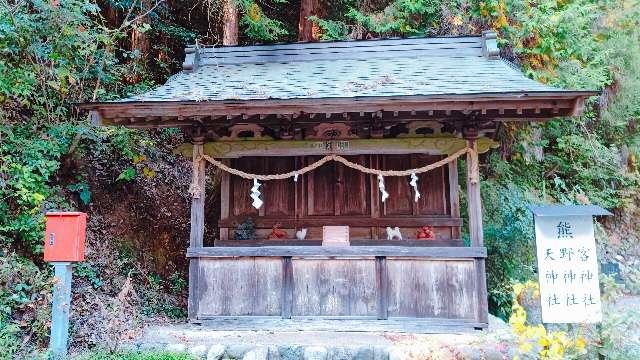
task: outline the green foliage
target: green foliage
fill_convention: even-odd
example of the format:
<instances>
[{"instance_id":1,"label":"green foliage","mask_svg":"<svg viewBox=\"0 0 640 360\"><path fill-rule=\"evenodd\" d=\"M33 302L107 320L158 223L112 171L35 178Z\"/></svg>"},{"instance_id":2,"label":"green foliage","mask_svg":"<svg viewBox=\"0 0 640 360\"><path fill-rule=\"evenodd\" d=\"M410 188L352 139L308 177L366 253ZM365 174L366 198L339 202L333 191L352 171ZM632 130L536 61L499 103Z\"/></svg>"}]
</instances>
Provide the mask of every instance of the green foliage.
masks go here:
<instances>
[{"instance_id":1,"label":"green foliage","mask_svg":"<svg viewBox=\"0 0 640 360\"><path fill-rule=\"evenodd\" d=\"M17 352L23 350L24 343L18 342L12 343L12 338L19 337L29 334L36 343L42 344L48 336L48 325L50 317L50 309L49 305L52 286L52 279L49 272L40 270L34 263L13 253L0 250L0 349Z\"/></svg>"},{"instance_id":2,"label":"green foliage","mask_svg":"<svg viewBox=\"0 0 640 360\"><path fill-rule=\"evenodd\" d=\"M317 24L321 29L321 40L345 40L348 38L349 32L347 25L343 22L333 20L321 19L316 16L310 16L309 20Z\"/></svg>"},{"instance_id":3,"label":"green foliage","mask_svg":"<svg viewBox=\"0 0 640 360\"><path fill-rule=\"evenodd\" d=\"M179 295L183 294L186 290L188 285L186 277L182 274L178 272L175 272L170 275L168 280L169 284L170 291L175 295Z\"/></svg>"},{"instance_id":4,"label":"green foliage","mask_svg":"<svg viewBox=\"0 0 640 360\"><path fill-rule=\"evenodd\" d=\"M80 182L68 185L67 188L68 190L79 193L78 194L80 199L84 205L88 205L90 203L91 199L91 192L89 188L89 185L84 181L80 181Z\"/></svg>"},{"instance_id":5,"label":"green foliage","mask_svg":"<svg viewBox=\"0 0 640 360\"><path fill-rule=\"evenodd\" d=\"M100 288L103 284L103 282L99 275L99 270L93 265L88 262L82 262L77 264L74 268L74 273L78 276L87 280L92 285L94 289Z\"/></svg>"},{"instance_id":6,"label":"green foliage","mask_svg":"<svg viewBox=\"0 0 640 360\"><path fill-rule=\"evenodd\" d=\"M553 326L549 327L539 323L540 319L540 291L538 283L534 281L513 284L513 311L509 319L509 323L517 337L517 349L514 359L621 359L637 359L640 355L640 339L636 336L628 336L636 333L640 327L640 312L634 308L626 309L615 301L620 294L618 287L612 279L605 277L600 279L606 284L602 289L601 298L603 302L603 318L601 322L596 324L577 324L564 327Z\"/></svg>"},{"instance_id":7,"label":"green foliage","mask_svg":"<svg viewBox=\"0 0 640 360\"><path fill-rule=\"evenodd\" d=\"M20 329L17 325L6 320L0 319L0 349L2 349L2 352L0 352L0 360L7 360L14 359L16 354L19 352L20 348L19 344L20 342L19 337L20 333Z\"/></svg>"},{"instance_id":8,"label":"green foliage","mask_svg":"<svg viewBox=\"0 0 640 360\"><path fill-rule=\"evenodd\" d=\"M372 32L382 35L388 35L396 33L411 35L427 35L432 28L436 27L440 17L441 4L441 0L394 0L381 11L371 14L365 13L355 8L353 8L345 15L357 24Z\"/></svg>"},{"instance_id":9,"label":"green foliage","mask_svg":"<svg viewBox=\"0 0 640 360\"><path fill-rule=\"evenodd\" d=\"M142 295L144 304L143 309L143 313L146 315L162 314L174 319L183 318L187 316L185 309L177 306L166 296L163 290L167 285L165 281L157 274L151 274L146 277L148 285L143 291ZM169 288L173 291L183 290L181 283L175 283L176 278L174 273ZM186 285L186 280L183 284Z\"/></svg>"},{"instance_id":10,"label":"green foliage","mask_svg":"<svg viewBox=\"0 0 640 360\"><path fill-rule=\"evenodd\" d=\"M130 181L136 178L137 173L135 168L130 166L131 167L128 167L123 171L120 174L116 179L116 181Z\"/></svg>"},{"instance_id":11,"label":"green foliage","mask_svg":"<svg viewBox=\"0 0 640 360\"><path fill-rule=\"evenodd\" d=\"M34 136L32 127L24 125L9 126L0 124L0 175L0 196L4 201L0 202L0 243L7 245L17 241L17 245L31 252L37 253L41 251L41 233L43 229L43 219L42 212L48 208L53 208L63 204L54 204L50 202L56 190L49 186L49 179L58 171L60 158L66 153L70 143L75 129L73 125L62 124L55 127L51 127L40 136Z\"/></svg>"},{"instance_id":12,"label":"green foliage","mask_svg":"<svg viewBox=\"0 0 640 360\"><path fill-rule=\"evenodd\" d=\"M484 240L488 255L486 262L488 295L490 311L506 321L511 313L512 299L512 284L516 281L521 282L533 277L534 273L535 260L532 217L526 206L536 201L527 194L525 190L511 183L502 184L494 180L488 180L483 182L481 189L482 193L482 200L485 205L484 222Z\"/></svg>"},{"instance_id":13,"label":"green foliage","mask_svg":"<svg viewBox=\"0 0 640 360\"><path fill-rule=\"evenodd\" d=\"M237 3L243 14L240 23L245 29L245 34L254 41L274 42L280 39L288 33L284 24L280 21L271 18L265 15L260 6L253 0L237 0ZM278 0L274 2L280 4L285 4L288 0Z\"/></svg>"},{"instance_id":14,"label":"green foliage","mask_svg":"<svg viewBox=\"0 0 640 360\"><path fill-rule=\"evenodd\" d=\"M132 352L117 352L113 353L103 352L97 352L79 357L80 360L192 360L196 358L186 353L181 353L161 351L136 351Z\"/></svg>"},{"instance_id":15,"label":"green foliage","mask_svg":"<svg viewBox=\"0 0 640 360\"><path fill-rule=\"evenodd\" d=\"M598 341L592 343L588 352L598 354L600 358L616 360L636 359L640 357L640 342L636 336L628 336L631 334L637 334L638 329L640 329L640 312L636 309L629 309L625 311L606 311L603 315L603 320L598 327L597 338Z\"/></svg>"}]
</instances>

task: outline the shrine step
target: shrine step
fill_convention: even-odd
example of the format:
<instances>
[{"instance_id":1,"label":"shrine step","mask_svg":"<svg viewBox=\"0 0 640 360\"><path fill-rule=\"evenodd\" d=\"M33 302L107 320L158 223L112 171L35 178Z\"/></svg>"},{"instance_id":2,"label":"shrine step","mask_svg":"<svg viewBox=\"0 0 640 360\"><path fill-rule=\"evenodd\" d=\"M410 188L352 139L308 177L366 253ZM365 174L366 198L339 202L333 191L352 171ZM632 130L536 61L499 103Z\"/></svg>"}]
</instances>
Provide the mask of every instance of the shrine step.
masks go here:
<instances>
[{"instance_id":1,"label":"shrine step","mask_svg":"<svg viewBox=\"0 0 640 360\"><path fill-rule=\"evenodd\" d=\"M509 327L499 320L491 317L489 330L475 331L467 327L454 332L449 326L444 333L437 333L436 328L432 327L430 332L425 332L423 327L420 333L409 332L411 324L403 324L403 331L399 332L365 327L373 325L378 321L366 320L340 320L345 326L341 329L336 330L331 322L333 330L319 330L323 327L316 319L304 321L300 319L271 323L269 330L259 329L254 318L250 329L241 328L242 323L231 319L220 319L207 321L200 325L192 324L183 324L152 326L146 328L142 337L127 345L127 349L142 350L152 349L191 353L195 358L211 360L231 359L254 360L395 360L406 359L409 354L413 354L413 358L434 358L495 359L511 358L512 349L504 346L500 336L494 336L498 331L510 336ZM443 354L435 357L432 354Z\"/></svg>"}]
</instances>

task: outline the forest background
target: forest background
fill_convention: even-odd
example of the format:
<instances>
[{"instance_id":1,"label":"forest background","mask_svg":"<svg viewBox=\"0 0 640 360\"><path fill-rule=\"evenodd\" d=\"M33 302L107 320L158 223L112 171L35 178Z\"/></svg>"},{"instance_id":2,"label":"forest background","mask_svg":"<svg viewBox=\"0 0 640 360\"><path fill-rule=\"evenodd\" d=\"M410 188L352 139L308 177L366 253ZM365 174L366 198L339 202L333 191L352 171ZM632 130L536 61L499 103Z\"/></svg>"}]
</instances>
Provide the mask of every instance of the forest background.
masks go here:
<instances>
[{"instance_id":1,"label":"forest background","mask_svg":"<svg viewBox=\"0 0 640 360\"><path fill-rule=\"evenodd\" d=\"M190 170L187 160L174 156L170 150L184 140L178 130L140 131L114 127L95 127L71 106L77 102L115 99L142 92L162 83L180 69L186 44L244 44L415 36L469 35L492 29L498 32L501 56L517 64L530 77L551 85L602 92L588 101L582 117L557 119L547 122L504 126L497 135L502 147L483 158L482 182L490 311L506 320L511 312L512 284L535 278L532 216L525 206L531 203L594 203L614 211L615 216L599 223L597 235L602 263L617 265L628 292L640 293L640 227L634 219L640 214L638 155L640 151L640 6L636 0L230 0L47 0L0 0L0 345L9 356L47 345L52 279L51 269L42 260L42 235L46 210L75 210L89 212L87 261L76 266L73 289L72 346L79 348L114 348L150 319L183 319L186 311L186 260L184 254L188 242ZM209 173L209 203L218 199L216 173ZM216 207L208 206L208 229L215 227Z\"/></svg>"}]
</instances>

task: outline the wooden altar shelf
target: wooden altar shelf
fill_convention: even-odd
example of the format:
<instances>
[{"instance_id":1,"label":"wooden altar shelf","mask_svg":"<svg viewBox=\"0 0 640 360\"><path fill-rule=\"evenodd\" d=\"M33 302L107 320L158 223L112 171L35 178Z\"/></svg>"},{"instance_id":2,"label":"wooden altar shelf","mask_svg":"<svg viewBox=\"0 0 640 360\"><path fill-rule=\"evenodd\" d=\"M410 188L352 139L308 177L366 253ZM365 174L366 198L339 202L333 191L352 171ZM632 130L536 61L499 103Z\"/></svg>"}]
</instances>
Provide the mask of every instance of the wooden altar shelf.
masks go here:
<instances>
[{"instance_id":1,"label":"wooden altar shelf","mask_svg":"<svg viewBox=\"0 0 640 360\"><path fill-rule=\"evenodd\" d=\"M194 258L236 257L251 256L279 257L296 256L308 258L315 257L347 257L351 256L376 257L411 256L425 258L486 258L487 254L485 247L407 247L398 245L396 246L353 246L341 248L335 247L309 246L273 246L251 247L225 247L191 248L187 249L187 257Z\"/></svg>"}]
</instances>

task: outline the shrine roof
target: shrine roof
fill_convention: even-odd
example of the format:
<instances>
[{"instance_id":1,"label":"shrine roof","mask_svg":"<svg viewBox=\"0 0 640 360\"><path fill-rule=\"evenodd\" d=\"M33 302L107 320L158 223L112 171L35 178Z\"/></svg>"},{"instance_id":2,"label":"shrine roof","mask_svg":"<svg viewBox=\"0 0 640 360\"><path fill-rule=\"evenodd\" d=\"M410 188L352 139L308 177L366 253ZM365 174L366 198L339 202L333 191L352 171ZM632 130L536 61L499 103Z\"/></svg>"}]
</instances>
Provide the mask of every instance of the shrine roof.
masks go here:
<instances>
[{"instance_id":1,"label":"shrine roof","mask_svg":"<svg viewBox=\"0 0 640 360\"><path fill-rule=\"evenodd\" d=\"M326 112L367 111L438 110L443 101L456 102L505 100L509 101L561 99L575 102L574 106L555 105L555 116L579 112L583 100L595 92L562 89L543 84L528 78L510 62L500 58L494 33L487 32L480 36L397 39L222 47L188 47L182 71L168 79L165 84L143 94L112 102L81 104L81 108L100 111L109 118L151 116L201 116L206 113L183 111L172 105L189 105L190 109L208 107L208 114L268 114L325 111L312 108L304 108L305 104L340 105ZM381 106L384 101L409 100L414 105L393 109L389 105ZM370 105L354 110L347 105L356 101ZM147 105L159 106L166 111L161 113L141 107ZM535 108L531 106L513 106L521 116L523 109ZM484 114L496 106L492 105L479 108ZM538 104L535 113L540 115L543 105ZM260 109L248 110L252 105L259 105ZM570 111L557 111L564 106ZM126 111L137 107L137 112ZM448 111L459 109L449 106Z\"/></svg>"},{"instance_id":2,"label":"shrine roof","mask_svg":"<svg viewBox=\"0 0 640 360\"><path fill-rule=\"evenodd\" d=\"M532 205L528 208L535 216L542 217L551 216L555 217L560 216L611 216L613 214L607 210L597 205Z\"/></svg>"}]
</instances>

